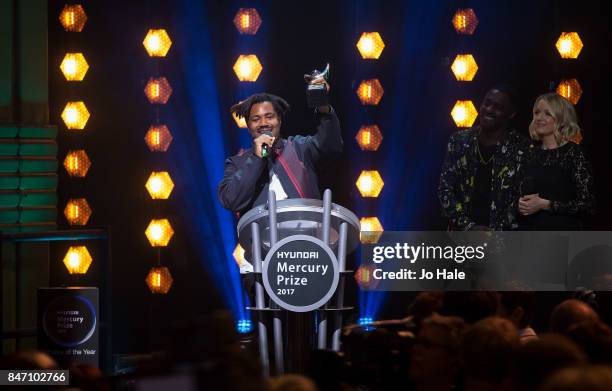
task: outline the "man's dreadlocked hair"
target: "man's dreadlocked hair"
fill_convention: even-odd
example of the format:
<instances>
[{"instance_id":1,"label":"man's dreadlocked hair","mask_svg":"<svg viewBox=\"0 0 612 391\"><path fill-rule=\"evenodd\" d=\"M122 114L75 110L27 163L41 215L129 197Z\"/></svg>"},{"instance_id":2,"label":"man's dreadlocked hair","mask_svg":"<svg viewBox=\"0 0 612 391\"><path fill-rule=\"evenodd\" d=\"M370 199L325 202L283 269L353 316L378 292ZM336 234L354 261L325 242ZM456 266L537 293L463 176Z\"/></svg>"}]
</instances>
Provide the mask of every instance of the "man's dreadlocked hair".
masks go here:
<instances>
[{"instance_id":1,"label":"man's dreadlocked hair","mask_svg":"<svg viewBox=\"0 0 612 391\"><path fill-rule=\"evenodd\" d=\"M266 102L270 102L278 116L283 120L290 108L289 104L283 99L275 95L267 93L258 93L250 96L246 99L234 105L230 109L231 113L235 114L236 116L245 118L248 122L250 114L251 107L255 104Z\"/></svg>"}]
</instances>

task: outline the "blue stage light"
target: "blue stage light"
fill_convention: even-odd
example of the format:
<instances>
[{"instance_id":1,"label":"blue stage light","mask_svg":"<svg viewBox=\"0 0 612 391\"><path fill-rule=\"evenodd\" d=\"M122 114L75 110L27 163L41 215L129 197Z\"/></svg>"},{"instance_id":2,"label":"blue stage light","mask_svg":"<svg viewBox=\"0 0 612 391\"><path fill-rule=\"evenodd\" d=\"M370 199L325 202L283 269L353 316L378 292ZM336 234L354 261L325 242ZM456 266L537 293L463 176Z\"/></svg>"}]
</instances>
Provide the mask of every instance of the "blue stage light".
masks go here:
<instances>
[{"instance_id":1,"label":"blue stage light","mask_svg":"<svg viewBox=\"0 0 612 391\"><path fill-rule=\"evenodd\" d=\"M241 334L245 334L251 332L253 329L253 325L251 320L246 319L242 319L237 322L236 328L237 332Z\"/></svg>"},{"instance_id":2,"label":"blue stage light","mask_svg":"<svg viewBox=\"0 0 612 391\"><path fill-rule=\"evenodd\" d=\"M365 331L370 331L374 329L374 327L370 325L374 322L374 321L372 317L362 317L358 319L357 323L362 326Z\"/></svg>"},{"instance_id":3,"label":"blue stage light","mask_svg":"<svg viewBox=\"0 0 612 391\"><path fill-rule=\"evenodd\" d=\"M176 98L171 103L164 118L169 129L182 129L174 133L173 147L170 151L172 158L168 171L173 173L173 180L190 190L173 195L173 204L182 206L177 211L187 240L193 247L194 253L215 285L226 307L232 311L235 319L248 319L245 308L249 303L242 287L239 270L231 256L236 244L235 219L232 213L224 209L217 198L217 186L223 177L225 158L237 152L237 147L227 145L227 134L222 115L226 110L220 99L215 68L217 59L213 47L213 38L209 24L201 21L216 17L208 14L208 10L203 2L191 0L176 1L176 13L171 26L175 47L181 58L182 71L173 75L176 85Z\"/></svg>"},{"instance_id":4,"label":"blue stage light","mask_svg":"<svg viewBox=\"0 0 612 391\"><path fill-rule=\"evenodd\" d=\"M358 319L358 324L363 325L367 325L373 323L373 318L369 317L363 317Z\"/></svg>"}]
</instances>

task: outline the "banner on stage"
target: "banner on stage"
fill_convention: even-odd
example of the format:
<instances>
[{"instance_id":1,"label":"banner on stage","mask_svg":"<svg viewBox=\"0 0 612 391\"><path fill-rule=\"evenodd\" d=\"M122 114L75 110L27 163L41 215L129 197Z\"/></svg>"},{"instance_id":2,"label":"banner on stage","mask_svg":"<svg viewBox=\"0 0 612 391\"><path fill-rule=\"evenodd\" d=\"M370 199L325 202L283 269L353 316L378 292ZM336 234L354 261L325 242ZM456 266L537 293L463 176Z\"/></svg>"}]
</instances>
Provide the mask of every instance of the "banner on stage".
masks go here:
<instances>
[{"instance_id":1,"label":"banner on stage","mask_svg":"<svg viewBox=\"0 0 612 391\"><path fill-rule=\"evenodd\" d=\"M306 235L293 235L281 240L273 246L267 255L263 265L263 280L266 291L273 301L284 309L295 312L306 312L314 310L328 302L335 292L339 281L339 271L337 258L331 249L322 241L314 237Z\"/></svg>"},{"instance_id":2,"label":"banner on stage","mask_svg":"<svg viewBox=\"0 0 612 391\"><path fill-rule=\"evenodd\" d=\"M38 348L56 359L60 365L67 365L71 363L85 363L97 367L99 366L99 342L98 338L99 322L99 292L97 287L68 287L66 288L38 288Z\"/></svg>"}]
</instances>

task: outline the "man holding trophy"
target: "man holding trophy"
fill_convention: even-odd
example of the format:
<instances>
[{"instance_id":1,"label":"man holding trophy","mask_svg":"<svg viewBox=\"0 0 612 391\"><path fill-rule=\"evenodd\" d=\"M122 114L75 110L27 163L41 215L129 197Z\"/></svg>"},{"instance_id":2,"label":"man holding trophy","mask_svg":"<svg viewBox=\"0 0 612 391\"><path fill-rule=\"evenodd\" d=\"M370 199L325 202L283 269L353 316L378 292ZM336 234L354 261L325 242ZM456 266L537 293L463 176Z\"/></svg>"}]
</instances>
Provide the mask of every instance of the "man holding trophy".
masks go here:
<instances>
[{"instance_id":1,"label":"man holding trophy","mask_svg":"<svg viewBox=\"0 0 612 391\"><path fill-rule=\"evenodd\" d=\"M231 112L240 117L245 118L253 143L250 149L226 159L223 178L218 187L218 198L225 208L240 215L254 207L266 203L269 189L274 190L277 200L292 198L321 198L316 171L319 163L322 159L332 157L341 153L343 148L343 142L338 118L328 102L329 86L327 82L329 67L329 63L323 72L316 71L304 76L307 83L307 97L309 107L313 107L319 121L316 134L309 136L294 136L287 138L281 138L281 126L289 107L288 103L280 97L266 93L257 93L231 107Z\"/></svg>"}]
</instances>

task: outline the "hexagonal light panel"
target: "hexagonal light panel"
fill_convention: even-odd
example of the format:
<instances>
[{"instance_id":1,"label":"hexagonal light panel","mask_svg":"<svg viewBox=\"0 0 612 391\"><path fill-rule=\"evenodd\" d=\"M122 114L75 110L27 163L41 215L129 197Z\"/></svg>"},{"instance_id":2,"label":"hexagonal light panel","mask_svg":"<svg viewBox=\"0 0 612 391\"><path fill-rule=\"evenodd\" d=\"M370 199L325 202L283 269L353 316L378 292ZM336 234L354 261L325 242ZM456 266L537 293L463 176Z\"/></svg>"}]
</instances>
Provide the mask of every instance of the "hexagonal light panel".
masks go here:
<instances>
[{"instance_id":1,"label":"hexagonal light panel","mask_svg":"<svg viewBox=\"0 0 612 391\"><path fill-rule=\"evenodd\" d=\"M63 260L63 262L69 273L70 274L85 274L90 266L93 260L88 250L85 246L70 246Z\"/></svg>"},{"instance_id":2,"label":"hexagonal light panel","mask_svg":"<svg viewBox=\"0 0 612 391\"><path fill-rule=\"evenodd\" d=\"M378 59L380 56L385 46L385 45L379 33L377 32L363 32L356 46L361 55L363 59Z\"/></svg>"},{"instance_id":3,"label":"hexagonal light panel","mask_svg":"<svg viewBox=\"0 0 612 391\"><path fill-rule=\"evenodd\" d=\"M149 193L152 199L168 199L174 187L174 184L170 176L165 170L161 172L152 172L145 186Z\"/></svg>"},{"instance_id":4,"label":"hexagonal light panel","mask_svg":"<svg viewBox=\"0 0 612 391\"><path fill-rule=\"evenodd\" d=\"M232 254L232 255L238 266L239 268L245 261L245 251L240 244L237 244Z\"/></svg>"},{"instance_id":5,"label":"hexagonal light panel","mask_svg":"<svg viewBox=\"0 0 612 391\"><path fill-rule=\"evenodd\" d=\"M155 152L166 152L170 145L173 139L172 135L166 125L154 125L150 127L145 136L145 141L150 151Z\"/></svg>"},{"instance_id":6,"label":"hexagonal light panel","mask_svg":"<svg viewBox=\"0 0 612 391\"><path fill-rule=\"evenodd\" d=\"M173 91L168 81L165 77L153 78L152 76L148 81L145 87L144 92L148 99L151 104L166 104L171 95Z\"/></svg>"},{"instance_id":7,"label":"hexagonal light panel","mask_svg":"<svg viewBox=\"0 0 612 391\"><path fill-rule=\"evenodd\" d=\"M69 32L81 32L83 29L87 20L87 17L83 8L80 4L74 4L70 5L66 4L60 14L59 17L60 22L64 29Z\"/></svg>"},{"instance_id":8,"label":"hexagonal light panel","mask_svg":"<svg viewBox=\"0 0 612 391\"><path fill-rule=\"evenodd\" d=\"M356 185L362 197L371 197L373 198L378 197L384 185L384 183L378 171L374 170L368 171L364 170L361 173L356 183Z\"/></svg>"},{"instance_id":9,"label":"hexagonal light panel","mask_svg":"<svg viewBox=\"0 0 612 391\"><path fill-rule=\"evenodd\" d=\"M473 124L478 114L478 113L472 101L470 100L457 100L451 112L451 115L457 127L471 127Z\"/></svg>"},{"instance_id":10,"label":"hexagonal light panel","mask_svg":"<svg viewBox=\"0 0 612 391\"><path fill-rule=\"evenodd\" d=\"M82 81L86 74L89 68L88 64L82 53L67 53L61 63L60 68L64 76L67 81Z\"/></svg>"},{"instance_id":11,"label":"hexagonal light panel","mask_svg":"<svg viewBox=\"0 0 612 391\"><path fill-rule=\"evenodd\" d=\"M451 64L451 69L456 78L457 81L472 81L476 74L478 69L478 67L473 56L470 54L460 54L456 56L456 57L452 65Z\"/></svg>"},{"instance_id":12,"label":"hexagonal light panel","mask_svg":"<svg viewBox=\"0 0 612 391\"><path fill-rule=\"evenodd\" d=\"M473 9L471 7L466 9L461 9L457 10L453 17L452 22L453 26L458 34L471 35L474 33L476 28L478 24L478 19Z\"/></svg>"},{"instance_id":13,"label":"hexagonal light panel","mask_svg":"<svg viewBox=\"0 0 612 391\"><path fill-rule=\"evenodd\" d=\"M367 126L362 126L357 133L356 138L358 144L362 150L367 151L376 151L380 147L383 137L381 131L377 125L371 125Z\"/></svg>"},{"instance_id":14,"label":"hexagonal light panel","mask_svg":"<svg viewBox=\"0 0 612 391\"><path fill-rule=\"evenodd\" d=\"M259 14L255 8L240 8L234 17L233 22L240 34L255 35L261 25L262 20Z\"/></svg>"},{"instance_id":15,"label":"hexagonal light panel","mask_svg":"<svg viewBox=\"0 0 612 391\"><path fill-rule=\"evenodd\" d=\"M573 106L577 104L583 92L583 91L577 79L571 79L567 80L562 80L557 87L556 92L559 95L563 97L573 104Z\"/></svg>"},{"instance_id":16,"label":"hexagonal light panel","mask_svg":"<svg viewBox=\"0 0 612 391\"><path fill-rule=\"evenodd\" d=\"M378 279L373 278L374 266L369 264L361 264L357 269L354 275L354 278L361 290L374 289L379 283Z\"/></svg>"},{"instance_id":17,"label":"hexagonal light panel","mask_svg":"<svg viewBox=\"0 0 612 391\"><path fill-rule=\"evenodd\" d=\"M576 59L579 55L583 47L583 44L578 33L576 32L563 32L560 36L556 43L556 47L558 51L562 58L567 59Z\"/></svg>"},{"instance_id":18,"label":"hexagonal light panel","mask_svg":"<svg viewBox=\"0 0 612 391\"><path fill-rule=\"evenodd\" d=\"M384 93L383 87L382 86L378 79L372 79L368 80L365 80L361 82L357 90L357 94L360 100L363 105L378 105Z\"/></svg>"},{"instance_id":19,"label":"hexagonal light panel","mask_svg":"<svg viewBox=\"0 0 612 391\"><path fill-rule=\"evenodd\" d=\"M163 247L167 246L174 233L173 229L168 220L166 219L153 219L149 224L145 232L145 234L150 243L152 247Z\"/></svg>"},{"instance_id":20,"label":"hexagonal light panel","mask_svg":"<svg viewBox=\"0 0 612 391\"><path fill-rule=\"evenodd\" d=\"M167 294L171 287L173 283L173 279L171 273L167 267L154 267L150 269L145 280L147 285L152 293L157 294Z\"/></svg>"},{"instance_id":21,"label":"hexagonal light panel","mask_svg":"<svg viewBox=\"0 0 612 391\"><path fill-rule=\"evenodd\" d=\"M171 40L165 29L149 29L147 34L144 39L143 44L147 52L150 57L165 57L167 54L172 44Z\"/></svg>"},{"instance_id":22,"label":"hexagonal light panel","mask_svg":"<svg viewBox=\"0 0 612 391\"><path fill-rule=\"evenodd\" d=\"M65 107L61 115L62 118L65 124L68 129L77 130L81 130L85 127L90 116L90 114L85 105L81 100L77 102L68 102Z\"/></svg>"},{"instance_id":23,"label":"hexagonal light panel","mask_svg":"<svg viewBox=\"0 0 612 391\"><path fill-rule=\"evenodd\" d=\"M240 81L249 82L255 82L258 78L263 68L261 64L256 55L252 54L248 55L240 55L232 68Z\"/></svg>"},{"instance_id":24,"label":"hexagonal light panel","mask_svg":"<svg viewBox=\"0 0 612 391\"><path fill-rule=\"evenodd\" d=\"M243 117L239 117L236 113L232 113L232 117L233 117L236 123L239 128L248 128L247 124L246 123L246 119Z\"/></svg>"},{"instance_id":25,"label":"hexagonal light panel","mask_svg":"<svg viewBox=\"0 0 612 391\"><path fill-rule=\"evenodd\" d=\"M91 215L92 211L86 199L84 198L80 198L76 199L70 199L67 204L64 210L64 214L67 220L70 225L86 225Z\"/></svg>"},{"instance_id":26,"label":"hexagonal light panel","mask_svg":"<svg viewBox=\"0 0 612 391\"><path fill-rule=\"evenodd\" d=\"M69 175L69 176L82 178L86 176L89 169L91 165L91 161L85 151L86 150L69 150L64 160L63 165Z\"/></svg>"},{"instance_id":27,"label":"hexagonal light panel","mask_svg":"<svg viewBox=\"0 0 612 391\"><path fill-rule=\"evenodd\" d=\"M384 230L378 218L376 217L364 217L360 219L360 239L361 243L368 244L373 244L377 243L381 236Z\"/></svg>"}]
</instances>

